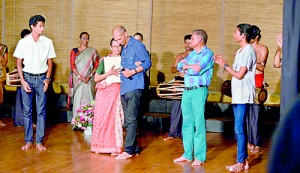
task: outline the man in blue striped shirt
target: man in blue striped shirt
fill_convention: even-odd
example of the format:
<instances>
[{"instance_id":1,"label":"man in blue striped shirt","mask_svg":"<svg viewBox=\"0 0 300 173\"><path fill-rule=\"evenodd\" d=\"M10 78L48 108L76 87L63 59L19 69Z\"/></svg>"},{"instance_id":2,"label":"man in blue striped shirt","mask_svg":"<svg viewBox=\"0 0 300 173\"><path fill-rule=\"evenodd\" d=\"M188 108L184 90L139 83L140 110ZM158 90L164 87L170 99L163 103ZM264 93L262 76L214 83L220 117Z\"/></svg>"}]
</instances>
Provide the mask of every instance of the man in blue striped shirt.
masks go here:
<instances>
[{"instance_id":1,"label":"man in blue striped shirt","mask_svg":"<svg viewBox=\"0 0 300 173\"><path fill-rule=\"evenodd\" d=\"M190 47L194 49L187 57L179 62L177 68L180 71L184 73L185 92L183 92L181 105L183 117L183 125L182 130L184 153L182 156L173 161L176 162L192 161L194 155L194 161L191 166L201 166L204 162L206 158L206 134L204 113L206 100L208 95L208 87L212 79L214 62L213 57L213 53L206 45L208 37L206 32L202 29L198 29L193 31L192 36L190 42Z\"/></svg>"}]
</instances>

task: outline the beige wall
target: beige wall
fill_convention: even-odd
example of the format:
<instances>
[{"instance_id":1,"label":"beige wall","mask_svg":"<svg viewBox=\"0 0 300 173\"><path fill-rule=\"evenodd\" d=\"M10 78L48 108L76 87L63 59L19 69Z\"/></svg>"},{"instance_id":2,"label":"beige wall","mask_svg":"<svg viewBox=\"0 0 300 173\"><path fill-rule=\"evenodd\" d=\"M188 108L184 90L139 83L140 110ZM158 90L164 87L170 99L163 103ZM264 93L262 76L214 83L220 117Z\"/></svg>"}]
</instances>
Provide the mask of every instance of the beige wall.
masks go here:
<instances>
[{"instance_id":1,"label":"beige wall","mask_svg":"<svg viewBox=\"0 0 300 173\"><path fill-rule=\"evenodd\" d=\"M97 48L103 57L108 51L112 28L116 25L124 25L127 29L130 35L136 32L140 32L144 34L144 42L147 48L151 53L153 65L151 69L151 85L157 85L157 75L159 72L165 76L165 81L169 81L174 78L170 71L170 67L175 57L178 53L183 51L183 36L199 28L206 30L209 36L208 45L214 52L223 54L228 62L232 64L235 52L238 48L238 44L235 43L232 36L235 28L238 23L247 23L254 24L260 27L262 31L262 37L261 42L269 47L270 52L268 62L266 68L266 81L270 84L269 92L274 93L279 93L280 89L280 69L273 68L273 59L276 47L276 36L282 29L282 16L283 0L254 0L250 1L240 0L192 0L188 1L184 0L157 0L152 2L144 0L56 0L49 1L44 0L2 0L0 5L1 13L5 17L0 18L1 28L1 42L7 44L10 52L9 57L9 67L11 71L15 66L15 59L11 56L20 37L19 35L22 29L28 28L28 21L30 17L36 14L42 14L46 19L46 26L44 34L53 40L57 56L55 60L55 73L54 78L55 82L63 83L67 83L67 79L69 70L69 50L79 45L79 41L78 37L81 31L85 31L89 32L91 37L90 46ZM213 81L210 89L219 90L223 81L232 77L217 66L215 66Z\"/></svg>"}]
</instances>

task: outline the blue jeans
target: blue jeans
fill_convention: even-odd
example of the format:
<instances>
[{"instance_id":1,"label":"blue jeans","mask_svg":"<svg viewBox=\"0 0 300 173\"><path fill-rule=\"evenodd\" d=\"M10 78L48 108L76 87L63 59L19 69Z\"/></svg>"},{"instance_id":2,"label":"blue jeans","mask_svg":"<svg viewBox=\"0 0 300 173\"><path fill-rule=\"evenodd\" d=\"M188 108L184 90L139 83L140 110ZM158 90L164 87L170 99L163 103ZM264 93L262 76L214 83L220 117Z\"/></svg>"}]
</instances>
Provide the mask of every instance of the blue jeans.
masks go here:
<instances>
[{"instance_id":1,"label":"blue jeans","mask_svg":"<svg viewBox=\"0 0 300 173\"><path fill-rule=\"evenodd\" d=\"M249 158L248 157L247 148L247 144L246 125L246 120L249 104L233 104L233 108L235 120L234 125L234 129L237 141L237 160L236 158L237 163L244 163L245 159Z\"/></svg>"},{"instance_id":2,"label":"blue jeans","mask_svg":"<svg viewBox=\"0 0 300 173\"><path fill-rule=\"evenodd\" d=\"M36 137L36 142L37 144L41 144L43 140L44 136L45 123L46 119L46 93L42 90L44 90L44 85L43 81L45 80L46 76L47 75L36 76L32 76L25 73L24 74L24 78L26 82L27 82L31 89L31 93L26 93L22 86L22 88L21 93L22 91L23 114L24 123L25 137L25 141L26 143L30 142L33 143L33 137L32 116L32 100L34 95L36 95L36 108L37 116Z\"/></svg>"},{"instance_id":3,"label":"blue jeans","mask_svg":"<svg viewBox=\"0 0 300 173\"><path fill-rule=\"evenodd\" d=\"M206 142L206 133L204 113L205 111L205 105L208 95L208 91L207 87L202 87L197 89L188 91L184 91L182 97L182 102L181 104L183 121L182 128L182 132L184 152L183 157L187 159L192 160L194 155L194 159L204 162L206 159L206 151L207 147Z\"/></svg>"},{"instance_id":4,"label":"blue jeans","mask_svg":"<svg viewBox=\"0 0 300 173\"><path fill-rule=\"evenodd\" d=\"M137 124L138 110L140 99L142 92L142 90L138 89L133 91L128 92L121 96L121 100L124 113L124 125L126 129L126 134L125 145L124 147L126 152L131 155L137 152L137 147L136 134Z\"/></svg>"}]
</instances>

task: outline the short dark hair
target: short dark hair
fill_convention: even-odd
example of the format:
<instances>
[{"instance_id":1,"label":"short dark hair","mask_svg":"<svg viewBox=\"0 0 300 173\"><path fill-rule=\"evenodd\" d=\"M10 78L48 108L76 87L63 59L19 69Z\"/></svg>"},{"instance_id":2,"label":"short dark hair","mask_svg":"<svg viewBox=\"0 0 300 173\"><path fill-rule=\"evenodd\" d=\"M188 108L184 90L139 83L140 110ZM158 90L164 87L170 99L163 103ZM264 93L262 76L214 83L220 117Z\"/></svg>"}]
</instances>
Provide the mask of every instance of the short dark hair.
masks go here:
<instances>
[{"instance_id":1,"label":"short dark hair","mask_svg":"<svg viewBox=\"0 0 300 173\"><path fill-rule=\"evenodd\" d=\"M251 39L249 36L249 32L248 34L249 30L248 30L251 26L252 25L245 23L240 23L242 24L238 24L237 27L237 29L238 27L241 35L244 34L245 34L247 43L249 43Z\"/></svg>"},{"instance_id":2,"label":"short dark hair","mask_svg":"<svg viewBox=\"0 0 300 173\"><path fill-rule=\"evenodd\" d=\"M259 27L255 25L252 25L248 30L247 28L247 33L248 33L250 38L252 39L256 39L254 38L258 37L258 41L260 41L261 37L261 31Z\"/></svg>"},{"instance_id":3,"label":"short dark hair","mask_svg":"<svg viewBox=\"0 0 300 173\"><path fill-rule=\"evenodd\" d=\"M190 34L184 36L184 42L186 40L190 40L192 35Z\"/></svg>"},{"instance_id":4,"label":"short dark hair","mask_svg":"<svg viewBox=\"0 0 300 173\"><path fill-rule=\"evenodd\" d=\"M208 39L208 36L206 32L202 29L197 29L192 32L196 34L196 35L200 35L202 38L204 42L204 44L206 44Z\"/></svg>"},{"instance_id":5,"label":"short dark hair","mask_svg":"<svg viewBox=\"0 0 300 173\"><path fill-rule=\"evenodd\" d=\"M113 37L110 41L110 46L112 46L112 44L114 40L114 39Z\"/></svg>"},{"instance_id":6,"label":"short dark hair","mask_svg":"<svg viewBox=\"0 0 300 173\"><path fill-rule=\"evenodd\" d=\"M134 38L135 35L139 35L143 41L143 34L142 34L139 32L135 33L133 36Z\"/></svg>"},{"instance_id":7,"label":"short dark hair","mask_svg":"<svg viewBox=\"0 0 300 173\"><path fill-rule=\"evenodd\" d=\"M29 27L31 30L31 25L36 26L37 23L40 22L40 21L45 23L45 18L43 16L39 15L34 15L36 16L32 16L29 21Z\"/></svg>"},{"instance_id":8,"label":"short dark hair","mask_svg":"<svg viewBox=\"0 0 300 173\"><path fill-rule=\"evenodd\" d=\"M90 37L88 32L81 32L79 36L79 38L81 38L83 34L87 34L88 36L89 37Z\"/></svg>"},{"instance_id":9,"label":"short dark hair","mask_svg":"<svg viewBox=\"0 0 300 173\"><path fill-rule=\"evenodd\" d=\"M32 32L28 29L23 29L20 34L21 38L23 38L27 35L31 33Z\"/></svg>"}]
</instances>

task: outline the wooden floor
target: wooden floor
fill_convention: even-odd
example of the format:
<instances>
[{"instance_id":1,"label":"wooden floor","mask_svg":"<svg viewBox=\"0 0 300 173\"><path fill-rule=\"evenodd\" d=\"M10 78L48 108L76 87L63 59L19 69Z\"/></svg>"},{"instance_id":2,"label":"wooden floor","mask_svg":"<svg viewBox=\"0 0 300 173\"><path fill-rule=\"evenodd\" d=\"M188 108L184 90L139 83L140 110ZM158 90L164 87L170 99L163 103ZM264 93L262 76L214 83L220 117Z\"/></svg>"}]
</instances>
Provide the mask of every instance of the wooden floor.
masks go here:
<instances>
[{"instance_id":1,"label":"wooden floor","mask_svg":"<svg viewBox=\"0 0 300 173\"><path fill-rule=\"evenodd\" d=\"M81 131L73 131L70 123L61 123L53 125L47 125L44 143L48 150L42 152L32 149L28 151L23 151L20 149L24 142L23 140L24 136L23 127L13 127L11 118L5 118L1 120L7 125L4 127L0 127L0 172L62 172L66 173L70 172L125 173L157 173L180 172L187 173L191 172L200 173L219 173L227 172L225 166L235 163L236 151L236 142L232 134L226 135L219 133L207 133L207 159L205 165L200 167L192 167L190 163L173 163L173 159L181 156L183 149L181 140L177 139L172 141L164 141L163 138L167 135L157 130L143 130L138 138L139 144L142 149L141 154L128 160L116 160L108 154L95 154L90 152L90 137L85 137ZM250 169L243 172L256 173L262 173L266 172L270 146L270 139L271 133L265 138L263 151L261 155L250 155L249 159L250 165Z\"/></svg>"}]
</instances>

